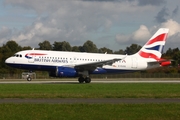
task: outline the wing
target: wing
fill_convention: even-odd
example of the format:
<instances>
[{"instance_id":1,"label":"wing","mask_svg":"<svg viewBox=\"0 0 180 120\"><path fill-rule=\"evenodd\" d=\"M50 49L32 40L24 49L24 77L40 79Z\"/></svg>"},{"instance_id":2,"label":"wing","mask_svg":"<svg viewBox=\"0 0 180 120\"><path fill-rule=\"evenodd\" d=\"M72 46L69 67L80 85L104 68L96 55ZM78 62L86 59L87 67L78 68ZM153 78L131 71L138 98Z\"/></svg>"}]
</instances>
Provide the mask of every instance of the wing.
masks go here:
<instances>
[{"instance_id":1,"label":"wing","mask_svg":"<svg viewBox=\"0 0 180 120\"><path fill-rule=\"evenodd\" d=\"M76 64L75 63L74 68L80 71L89 70L87 71L92 71L96 69L98 67L102 67L104 65L111 65L115 62L123 59L119 59L115 58L116 59L112 59L103 61L93 62L80 64Z\"/></svg>"}]
</instances>

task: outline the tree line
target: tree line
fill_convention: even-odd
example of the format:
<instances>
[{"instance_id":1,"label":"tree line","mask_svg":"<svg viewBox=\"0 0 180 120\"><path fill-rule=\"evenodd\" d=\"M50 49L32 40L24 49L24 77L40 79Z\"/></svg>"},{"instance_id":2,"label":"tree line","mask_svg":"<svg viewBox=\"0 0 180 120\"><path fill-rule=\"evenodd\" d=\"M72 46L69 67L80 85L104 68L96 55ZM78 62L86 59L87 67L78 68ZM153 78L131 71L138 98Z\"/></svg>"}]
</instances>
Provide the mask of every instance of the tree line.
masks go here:
<instances>
[{"instance_id":1,"label":"tree line","mask_svg":"<svg viewBox=\"0 0 180 120\"><path fill-rule=\"evenodd\" d=\"M61 51L65 51L84 52L98 53L117 54L126 54L130 55L135 53L139 51L141 48L141 46L137 44L133 44L128 47L127 46L125 50L121 49L117 50L119 51L114 51L110 49L105 47L101 48L97 48L97 47L92 41L88 40L81 46L71 46L68 41L67 43L66 41L56 42L56 41L52 44L47 40L44 41L39 43L38 45L39 47L34 49L45 50ZM33 49L29 46L23 46L17 45L19 44L12 40L11 40L4 44L0 47L0 73L9 73L13 74L22 72L22 70L12 68L8 67L5 63L5 60L9 57L13 55L17 52L23 50L29 50ZM178 68L180 61L180 52L179 48L175 48L173 49L169 48L163 55L162 58L168 59L172 59L173 61L172 63L173 71L171 67L170 71L169 71L165 68L166 69L160 72L173 72L171 71L179 72L179 68ZM157 69L154 71L157 72ZM151 71L152 73L152 70Z\"/></svg>"},{"instance_id":2,"label":"tree line","mask_svg":"<svg viewBox=\"0 0 180 120\"><path fill-rule=\"evenodd\" d=\"M135 53L142 47L136 44L132 44L129 48L128 46L125 50L120 49L119 51L114 51L110 49L105 47L98 49L97 47L92 41L88 40L81 46L72 46L69 44L70 43L65 41L61 42L56 42L56 41L51 45L49 41L45 40L45 41L39 43L39 48L36 49L45 50L62 51L66 51L83 52L100 53L105 53L107 52L109 54L128 54L126 53L133 54Z\"/></svg>"}]
</instances>

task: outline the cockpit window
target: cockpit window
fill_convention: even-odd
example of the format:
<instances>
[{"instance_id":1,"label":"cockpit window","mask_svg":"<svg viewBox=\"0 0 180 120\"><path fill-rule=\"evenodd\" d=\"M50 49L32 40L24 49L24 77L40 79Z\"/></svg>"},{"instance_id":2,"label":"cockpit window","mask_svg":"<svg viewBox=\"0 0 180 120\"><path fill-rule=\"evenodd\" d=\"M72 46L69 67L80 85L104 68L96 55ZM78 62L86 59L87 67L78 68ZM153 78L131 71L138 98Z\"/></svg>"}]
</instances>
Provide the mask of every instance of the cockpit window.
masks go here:
<instances>
[{"instance_id":1,"label":"cockpit window","mask_svg":"<svg viewBox=\"0 0 180 120\"><path fill-rule=\"evenodd\" d=\"M14 54L13 57L22 57L22 55L20 54Z\"/></svg>"}]
</instances>

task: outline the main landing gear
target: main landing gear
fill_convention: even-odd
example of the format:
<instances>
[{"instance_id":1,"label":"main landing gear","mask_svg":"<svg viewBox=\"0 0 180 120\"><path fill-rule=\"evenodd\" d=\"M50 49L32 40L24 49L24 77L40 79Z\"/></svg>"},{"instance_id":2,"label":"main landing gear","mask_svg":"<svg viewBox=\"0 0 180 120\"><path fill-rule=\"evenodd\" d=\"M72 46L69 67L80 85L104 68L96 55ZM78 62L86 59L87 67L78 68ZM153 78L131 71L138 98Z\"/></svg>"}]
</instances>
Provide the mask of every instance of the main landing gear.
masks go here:
<instances>
[{"instance_id":1,"label":"main landing gear","mask_svg":"<svg viewBox=\"0 0 180 120\"><path fill-rule=\"evenodd\" d=\"M85 77L81 76L78 78L79 83L85 83L83 82L88 83L92 82L91 81L91 78L88 76Z\"/></svg>"},{"instance_id":2,"label":"main landing gear","mask_svg":"<svg viewBox=\"0 0 180 120\"><path fill-rule=\"evenodd\" d=\"M82 71L84 72L79 72L80 75L78 79L79 83L85 83L83 82L87 83L90 83L91 82L91 78L89 76L89 72L87 71Z\"/></svg>"}]
</instances>

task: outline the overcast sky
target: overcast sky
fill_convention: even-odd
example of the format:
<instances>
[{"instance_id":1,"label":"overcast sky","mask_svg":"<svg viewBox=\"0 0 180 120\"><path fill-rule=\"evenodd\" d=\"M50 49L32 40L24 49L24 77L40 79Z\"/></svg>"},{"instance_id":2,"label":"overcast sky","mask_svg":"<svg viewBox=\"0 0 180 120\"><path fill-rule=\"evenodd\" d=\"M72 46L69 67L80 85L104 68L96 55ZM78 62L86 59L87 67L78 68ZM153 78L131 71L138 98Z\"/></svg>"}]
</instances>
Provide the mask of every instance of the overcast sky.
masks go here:
<instances>
[{"instance_id":1,"label":"overcast sky","mask_svg":"<svg viewBox=\"0 0 180 120\"><path fill-rule=\"evenodd\" d=\"M82 46L87 40L91 40L96 44L98 48L107 47L115 51L120 49L124 49L134 43L143 46L149 38L161 27L165 27L170 29L170 33L169 33L165 48L175 48L180 46L180 0L0 0L0 43L1 45L5 44L8 40L15 40L19 45L24 46L38 47L39 43L45 40L49 40L52 44L56 41L65 41L69 42L73 46Z\"/></svg>"}]
</instances>

